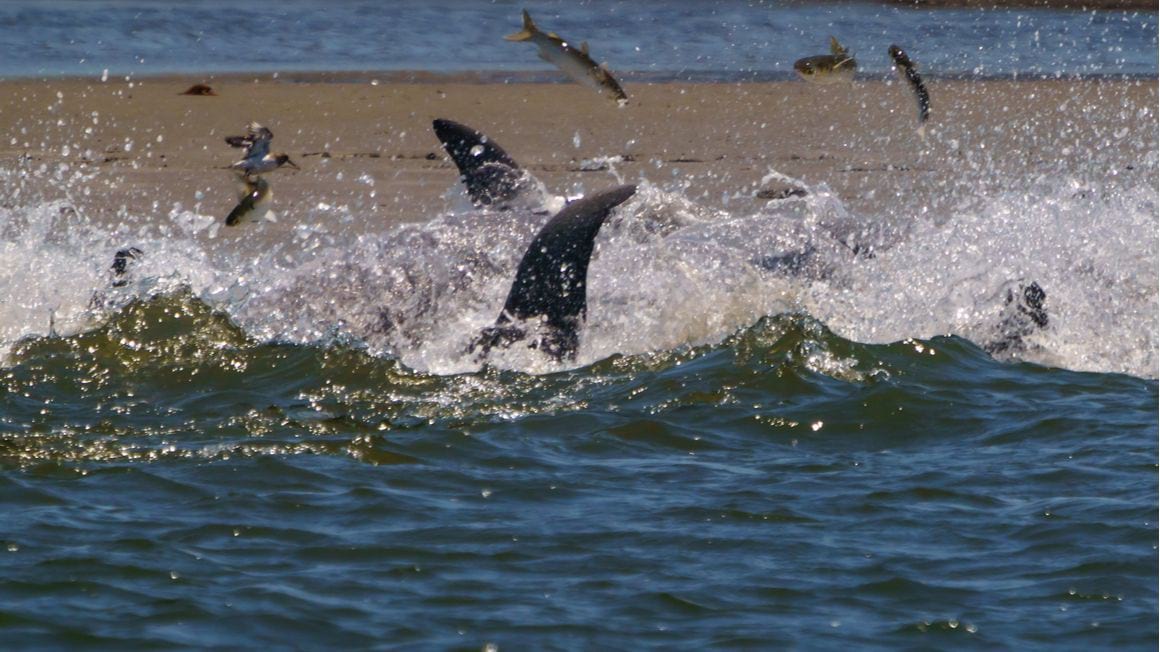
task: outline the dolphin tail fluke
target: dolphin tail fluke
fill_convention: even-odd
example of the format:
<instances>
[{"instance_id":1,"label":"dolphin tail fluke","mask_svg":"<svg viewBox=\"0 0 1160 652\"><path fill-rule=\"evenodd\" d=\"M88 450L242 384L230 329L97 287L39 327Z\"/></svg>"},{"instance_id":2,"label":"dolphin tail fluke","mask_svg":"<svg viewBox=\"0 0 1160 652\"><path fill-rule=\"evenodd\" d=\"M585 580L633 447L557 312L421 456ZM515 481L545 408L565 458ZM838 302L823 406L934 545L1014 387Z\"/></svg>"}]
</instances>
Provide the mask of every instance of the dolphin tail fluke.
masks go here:
<instances>
[{"instance_id":1,"label":"dolphin tail fluke","mask_svg":"<svg viewBox=\"0 0 1160 652\"><path fill-rule=\"evenodd\" d=\"M475 206L485 206L514 199L521 187L523 176L518 164L497 144L483 134L465 125L446 119L434 119L433 131L458 169L462 180Z\"/></svg>"},{"instance_id":2,"label":"dolphin tail fluke","mask_svg":"<svg viewBox=\"0 0 1160 652\"><path fill-rule=\"evenodd\" d=\"M493 327L484 330L471 346L470 351L480 351L484 355L492 348L504 348L524 337L524 331L512 321L539 321L539 339L528 344L542 350L557 359L574 358L579 344L578 331L586 316L586 283L588 266L599 230L613 209L630 198L637 188L632 185L625 185L590 195L569 204L541 228L528 247L520 263L502 312Z\"/></svg>"},{"instance_id":3,"label":"dolphin tail fluke","mask_svg":"<svg viewBox=\"0 0 1160 652\"><path fill-rule=\"evenodd\" d=\"M522 13L523 19L523 27L521 31L516 33L504 36L505 40L516 42L530 40L538 30L526 8Z\"/></svg>"}]
</instances>

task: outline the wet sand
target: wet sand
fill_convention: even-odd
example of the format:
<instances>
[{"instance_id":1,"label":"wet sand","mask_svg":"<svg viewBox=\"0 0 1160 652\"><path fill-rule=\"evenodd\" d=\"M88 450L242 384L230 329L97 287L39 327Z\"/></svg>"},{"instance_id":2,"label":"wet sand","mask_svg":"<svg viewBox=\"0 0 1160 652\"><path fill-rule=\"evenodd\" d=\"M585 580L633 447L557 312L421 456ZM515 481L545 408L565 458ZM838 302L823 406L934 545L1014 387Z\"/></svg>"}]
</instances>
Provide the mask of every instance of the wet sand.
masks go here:
<instances>
[{"instance_id":1,"label":"wet sand","mask_svg":"<svg viewBox=\"0 0 1160 652\"><path fill-rule=\"evenodd\" d=\"M102 222L162 219L177 207L224 217L237 201L229 165L240 154L222 141L255 119L274 130L273 150L287 152L302 169L270 173L279 223L262 229L272 237L300 222L332 218L332 207L349 207L354 230L377 231L400 221L423 221L464 203L457 191L457 173L431 132L432 118L459 120L488 134L555 193L574 194L610 186L620 179L680 190L700 203L736 210L756 209L793 184L762 180L773 170L816 187L823 183L853 211L926 211L962 195L947 186L987 187L1011 179L1067 174L1083 178L1114 178L1126 184L1156 183L1157 80L927 80L933 107L925 139L916 134L916 101L900 82L862 81L843 86L816 86L802 82L625 84L632 101L625 109L585 88L565 83L476 83L460 78L425 77L412 82L378 81L363 76L250 76L0 81L0 169L14 170L3 196L10 205L37 198L66 200L82 217ZM216 96L188 96L180 92L200 81L213 86ZM598 158L613 157L611 170Z\"/></svg>"}]
</instances>

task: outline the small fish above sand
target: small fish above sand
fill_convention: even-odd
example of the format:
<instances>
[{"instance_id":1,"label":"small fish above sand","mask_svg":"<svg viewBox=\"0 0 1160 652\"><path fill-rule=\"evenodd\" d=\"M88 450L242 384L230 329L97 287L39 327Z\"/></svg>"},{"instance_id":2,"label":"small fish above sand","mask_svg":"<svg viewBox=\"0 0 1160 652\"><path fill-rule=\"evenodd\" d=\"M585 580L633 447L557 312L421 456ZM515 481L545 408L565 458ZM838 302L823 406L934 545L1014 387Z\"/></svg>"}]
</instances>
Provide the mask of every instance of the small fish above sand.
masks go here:
<instances>
[{"instance_id":1,"label":"small fish above sand","mask_svg":"<svg viewBox=\"0 0 1160 652\"><path fill-rule=\"evenodd\" d=\"M925 125L929 117L930 107L930 97L917 71L917 67L904 51L898 45L890 45L888 52L894 62L895 67L899 74L911 87L915 95L918 107L918 118L919 126L917 130L920 136L925 136Z\"/></svg>"},{"instance_id":2,"label":"small fish above sand","mask_svg":"<svg viewBox=\"0 0 1160 652\"><path fill-rule=\"evenodd\" d=\"M801 58L794 63L794 69L806 81L819 84L826 84L847 83L852 81L857 70L857 63L853 56L839 43L837 39L831 36L831 54Z\"/></svg>"},{"instance_id":3,"label":"small fish above sand","mask_svg":"<svg viewBox=\"0 0 1160 652\"><path fill-rule=\"evenodd\" d=\"M233 147L242 148L246 150L242 159L231 164L230 168L247 177L258 175L277 169L283 165L287 165L298 169L288 155L283 153L271 154L269 150L273 135L269 129L253 121L248 127L247 135L241 136L234 136L226 137L225 141Z\"/></svg>"},{"instance_id":4,"label":"small fish above sand","mask_svg":"<svg viewBox=\"0 0 1160 652\"><path fill-rule=\"evenodd\" d=\"M507 40L516 42L530 41L539 47L539 57L556 66L573 80L598 91L616 100L619 106L625 106L628 101L627 95L605 65L596 63L589 55L587 42L574 46L556 34L539 30L532 20L528 12L523 10L523 29L519 32L503 37Z\"/></svg>"}]
</instances>

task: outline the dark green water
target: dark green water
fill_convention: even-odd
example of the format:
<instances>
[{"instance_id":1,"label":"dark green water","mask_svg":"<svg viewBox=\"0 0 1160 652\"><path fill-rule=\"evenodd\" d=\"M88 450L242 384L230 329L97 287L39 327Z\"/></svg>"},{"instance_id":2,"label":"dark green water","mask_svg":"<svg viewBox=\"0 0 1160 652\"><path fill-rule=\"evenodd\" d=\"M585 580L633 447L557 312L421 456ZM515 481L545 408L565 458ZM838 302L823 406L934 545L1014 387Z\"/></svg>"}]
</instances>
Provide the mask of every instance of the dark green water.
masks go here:
<instances>
[{"instance_id":1,"label":"dark green water","mask_svg":"<svg viewBox=\"0 0 1160 652\"><path fill-rule=\"evenodd\" d=\"M504 649L683 648L1001 648L1061 647L1154 649L1157 636L1157 382L1118 374L1079 373L1024 363L999 363L960 337L867 346L844 340L806 316L767 317L716 345L607 359L587 367L541 376L487 369L465 375L431 376L352 347L260 343L189 294L177 293L128 304L101 327L70 337L39 337L20 342L0 376L0 636L6 649L341 648ZM818 366L817 359L845 360L839 368Z\"/></svg>"},{"instance_id":2,"label":"dark green water","mask_svg":"<svg viewBox=\"0 0 1160 652\"><path fill-rule=\"evenodd\" d=\"M624 179L609 156L607 173L577 177L519 211L474 211L461 195L428 207L429 221L351 232L372 219L360 207L384 205L369 174L349 205L280 204L282 236L250 239L262 222L225 232L221 215L199 212L202 195L109 225L88 220L90 196L117 202L119 176L16 156L0 167L0 623L0 650L307 649L523 650L658 649L1156 649L1158 633L1158 267L1155 106L1041 107L1028 98L1026 131L931 136L925 147L962 155L962 166L926 207L906 208L883 190L870 214L856 214L821 180L793 180L774 169L747 169L745 182L790 181L808 194L758 203L747 185L718 201L688 196L683 172L660 163L642 179ZM888 74L885 44L902 43L936 76L1156 75L1156 13L934 10L864 4L684 2L532 4L532 13L563 33L582 35L627 78L732 80L791 76L792 61L837 34L859 54L866 76ZM125 76L185 70L461 70L466 64L487 79L557 74L529 48L502 41L518 24L520 5L463 2L302 4L10 2L10 44L0 68L19 76ZM494 354L485 368L463 350L498 315L526 246L564 197L635 182L640 188L602 228L588 274L587 317L576 362L561 365L521 346ZM75 99L29 109L26 132L4 137L34 150L44 131L63 130L70 152L105 151L59 120ZM1042 155L1022 178L991 153L990 138L1017 138ZM1047 325L1034 328L1007 297L1034 282L1046 292ZM1058 162L1034 126L1036 111L1071 111ZM109 287L112 252L131 246L143 252L123 287ZM800 116L771 116L790 128L827 128ZM730 139L754 138L730 125L709 125ZM429 123L381 125L389 133L430 127ZM239 64L237 42L263 54ZM575 153L527 152L563 164Z\"/></svg>"}]
</instances>

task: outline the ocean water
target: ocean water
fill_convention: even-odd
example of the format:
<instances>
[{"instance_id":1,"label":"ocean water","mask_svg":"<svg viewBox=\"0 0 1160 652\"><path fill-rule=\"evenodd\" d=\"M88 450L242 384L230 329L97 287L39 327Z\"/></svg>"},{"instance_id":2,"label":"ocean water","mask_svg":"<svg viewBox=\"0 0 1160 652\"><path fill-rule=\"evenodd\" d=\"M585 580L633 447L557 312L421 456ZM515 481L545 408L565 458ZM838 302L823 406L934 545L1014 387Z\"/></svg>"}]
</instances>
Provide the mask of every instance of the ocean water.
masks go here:
<instances>
[{"instance_id":1,"label":"ocean water","mask_svg":"<svg viewBox=\"0 0 1160 652\"><path fill-rule=\"evenodd\" d=\"M502 36L520 30L520 9L527 8L542 27L590 43L593 56L627 79L789 78L796 58L829 52L829 35L837 36L857 57L861 72L869 76L886 76L893 68L885 49L897 41L933 76L1157 75L1157 12L1128 11L1057 11L1042 9L934 10L856 2L750 2L711 0L631 1L547 1L405 0L384 5L370 0L286 0L275 3L238 3L231 0L69 0L47 3L30 0L0 2L0 76L125 75L173 72L412 71L457 72L468 71L545 72L553 69L536 57L531 46L503 41Z\"/></svg>"},{"instance_id":2,"label":"ocean water","mask_svg":"<svg viewBox=\"0 0 1160 652\"><path fill-rule=\"evenodd\" d=\"M590 269L588 316L576 361L555 362L523 346L497 353L485 364L466 350L474 334L494 321L526 243L547 218L542 211L432 206L430 220L358 236L305 224L283 245L245 253L204 244L218 217L177 208L161 219L95 224L63 203L38 200L38 185L83 186L96 171L29 168L0 160L0 589L0 647L7 649L782 649L1104 648L1155 649L1157 634L1159 260L1155 129L1132 126L1106 136L1135 143L1132 165L1149 173L1143 185L1096 143L1087 167L1046 177L994 179L994 169L969 163L926 213L894 215L888 196L874 215L857 215L823 184L755 209L709 207L671 187L643 184L602 229ZM1155 14L1142 15L1142 48L1119 55L1153 67L1088 62L1019 64L1022 73L1155 75ZM122 19L90 22L94 31L125 29L157 3L75 2L52 14L30 4L3 4L71 26L86 12ZM1025 12L1028 21L1080 21L1071 33L1087 44L1129 14ZM153 34L208 70L218 68L200 41L158 15ZM1008 298L1034 282L1046 291L1047 327L1036 329ZM110 255L129 240L144 251L122 287L111 284ZM336 3L327 17L300 15L298 25L375 15L365 4ZM87 74L119 64L82 54L88 69L20 67L20 74ZM436 6L474 14L518 15L518 4ZM720 45L702 70L748 70ZM962 14L982 22L1007 13L901 12L933 23ZM807 7L721 5L719 11L809 12ZM196 3L185 9L224 22L224 4ZM531 6L562 19L582 10L564 4ZM305 14L306 4L287 3L263 16ZM874 247L874 256L854 256L850 242ZM858 5L856 10L892 15L895 9ZM170 68L147 56L151 73ZM545 187L544 206L561 206Z\"/></svg>"}]
</instances>

